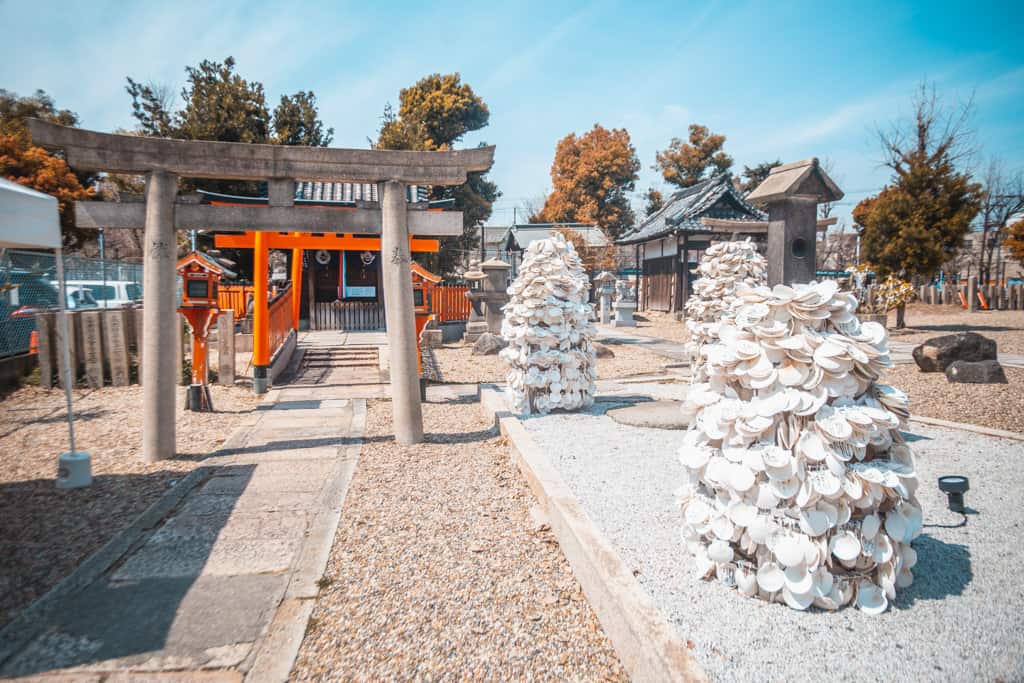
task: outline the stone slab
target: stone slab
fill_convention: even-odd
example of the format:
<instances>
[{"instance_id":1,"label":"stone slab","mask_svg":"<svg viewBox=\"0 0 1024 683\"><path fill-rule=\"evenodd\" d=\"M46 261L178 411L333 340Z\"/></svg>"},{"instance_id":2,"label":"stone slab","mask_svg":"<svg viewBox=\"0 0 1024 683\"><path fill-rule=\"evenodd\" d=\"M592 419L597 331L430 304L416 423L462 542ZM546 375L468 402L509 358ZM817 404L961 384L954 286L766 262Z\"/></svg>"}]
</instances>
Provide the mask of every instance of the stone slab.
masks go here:
<instances>
[{"instance_id":1,"label":"stone slab","mask_svg":"<svg viewBox=\"0 0 1024 683\"><path fill-rule=\"evenodd\" d=\"M101 330L98 310L84 310L82 314L82 349L83 365L85 365L85 381L91 389L98 389L103 386L103 334Z\"/></svg>"},{"instance_id":2,"label":"stone slab","mask_svg":"<svg viewBox=\"0 0 1024 683\"><path fill-rule=\"evenodd\" d=\"M3 670L4 674L23 675L64 668L98 671L120 669L147 671L166 668L186 669L208 666L235 666L243 660L271 617L285 590L288 577L263 575L239 577L158 578L122 583L97 583L69 598L49 631L39 636Z\"/></svg>"},{"instance_id":3,"label":"stone slab","mask_svg":"<svg viewBox=\"0 0 1024 683\"><path fill-rule=\"evenodd\" d=\"M152 538L129 558L110 578L115 582L137 581L161 578L184 578L202 576L235 576L286 572L302 541L301 537L266 540L244 539L235 540L216 537L181 537L165 535Z\"/></svg>"},{"instance_id":4,"label":"stone slab","mask_svg":"<svg viewBox=\"0 0 1024 683\"><path fill-rule=\"evenodd\" d=\"M102 315L103 323L103 333L106 344L107 359L110 370L111 382L113 386L126 386L130 384L127 322L128 312L120 309L105 310Z\"/></svg>"},{"instance_id":5,"label":"stone slab","mask_svg":"<svg viewBox=\"0 0 1024 683\"><path fill-rule=\"evenodd\" d=\"M618 423L631 426L661 429L684 430L689 427L690 419L682 411L682 402L670 400L656 400L658 401L643 402L631 406L609 410L606 414L612 419Z\"/></svg>"},{"instance_id":6,"label":"stone slab","mask_svg":"<svg viewBox=\"0 0 1024 683\"><path fill-rule=\"evenodd\" d=\"M213 514L202 514L196 511L196 507L190 500L181 510L152 535L153 540L164 542L177 538L195 538L211 540L219 538L239 541L244 540L282 540L305 535L311 513L305 511L289 510L269 512L229 512L219 511Z\"/></svg>"}]
</instances>

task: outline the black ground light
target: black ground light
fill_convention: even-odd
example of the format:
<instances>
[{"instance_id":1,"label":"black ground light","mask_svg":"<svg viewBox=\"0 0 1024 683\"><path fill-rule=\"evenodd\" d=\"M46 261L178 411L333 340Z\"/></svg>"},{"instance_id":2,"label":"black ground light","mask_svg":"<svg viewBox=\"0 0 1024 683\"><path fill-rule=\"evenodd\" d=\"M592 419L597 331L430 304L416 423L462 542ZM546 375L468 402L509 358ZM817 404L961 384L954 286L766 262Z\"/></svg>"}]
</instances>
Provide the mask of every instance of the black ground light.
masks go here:
<instances>
[{"instance_id":1,"label":"black ground light","mask_svg":"<svg viewBox=\"0 0 1024 683\"><path fill-rule=\"evenodd\" d=\"M948 509L961 514L965 514L964 495L969 489L969 481L967 477L956 475L947 475L938 478L938 485L940 490L948 495Z\"/></svg>"}]
</instances>

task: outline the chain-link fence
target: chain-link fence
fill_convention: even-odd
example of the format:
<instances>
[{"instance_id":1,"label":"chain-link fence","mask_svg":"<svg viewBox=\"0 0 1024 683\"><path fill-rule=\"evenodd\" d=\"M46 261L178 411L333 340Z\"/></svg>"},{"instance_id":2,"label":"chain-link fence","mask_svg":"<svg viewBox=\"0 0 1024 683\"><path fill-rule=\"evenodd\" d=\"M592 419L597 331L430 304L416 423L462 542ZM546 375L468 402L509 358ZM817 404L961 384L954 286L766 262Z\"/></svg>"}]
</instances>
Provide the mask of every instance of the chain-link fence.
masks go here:
<instances>
[{"instance_id":1,"label":"chain-link fence","mask_svg":"<svg viewBox=\"0 0 1024 683\"><path fill-rule=\"evenodd\" d=\"M58 292L55 255L51 253L0 249L0 358L31 351L36 322L35 315L44 310L58 307ZM142 295L142 263L128 261L65 256L66 304L71 310L119 307L140 299Z\"/></svg>"}]
</instances>

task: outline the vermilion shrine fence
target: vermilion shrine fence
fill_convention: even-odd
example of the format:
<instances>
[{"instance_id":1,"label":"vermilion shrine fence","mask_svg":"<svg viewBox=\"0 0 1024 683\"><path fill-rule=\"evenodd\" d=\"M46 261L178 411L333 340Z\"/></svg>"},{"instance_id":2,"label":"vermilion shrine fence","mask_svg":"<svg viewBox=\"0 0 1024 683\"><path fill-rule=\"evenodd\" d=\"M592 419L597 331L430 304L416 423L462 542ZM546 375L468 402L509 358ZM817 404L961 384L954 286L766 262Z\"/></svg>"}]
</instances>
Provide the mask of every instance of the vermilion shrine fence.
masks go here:
<instances>
[{"instance_id":1,"label":"vermilion shrine fence","mask_svg":"<svg viewBox=\"0 0 1024 683\"><path fill-rule=\"evenodd\" d=\"M464 321L468 319L471 308L471 303L465 294L470 290L467 286L449 285L438 285L433 291L432 311L437 317L438 322Z\"/></svg>"},{"instance_id":2,"label":"vermilion shrine fence","mask_svg":"<svg viewBox=\"0 0 1024 683\"><path fill-rule=\"evenodd\" d=\"M236 321L246 317L248 308L249 297L253 295L255 288L251 285L231 285L221 284L218 289L218 307L222 310L230 309L234 311L234 317Z\"/></svg>"}]
</instances>

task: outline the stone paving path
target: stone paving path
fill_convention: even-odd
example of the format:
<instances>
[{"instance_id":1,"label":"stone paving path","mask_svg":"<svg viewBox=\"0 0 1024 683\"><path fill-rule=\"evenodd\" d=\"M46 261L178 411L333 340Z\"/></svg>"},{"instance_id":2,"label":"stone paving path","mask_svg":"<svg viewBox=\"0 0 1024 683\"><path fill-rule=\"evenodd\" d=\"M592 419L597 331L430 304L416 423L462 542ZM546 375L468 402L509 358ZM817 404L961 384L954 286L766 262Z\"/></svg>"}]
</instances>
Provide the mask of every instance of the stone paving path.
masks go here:
<instances>
[{"instance_id":1,"label":"stone paving path","mask_svg":"<svg viewBox=\"0 0 1024 683\"><path fill-rule=\"evenodd\" d=\"M151 510L0 634L0 676L42 676L46 680L285 680L302 639L358 457L366 412L365 398L352 396L358 387L330 382L304 386L300 383L273 389L248 423L239 428L217 453L175 487ZM311 349L326 340L306 338L300 343Z\"/></svg>"}]
</instances>

